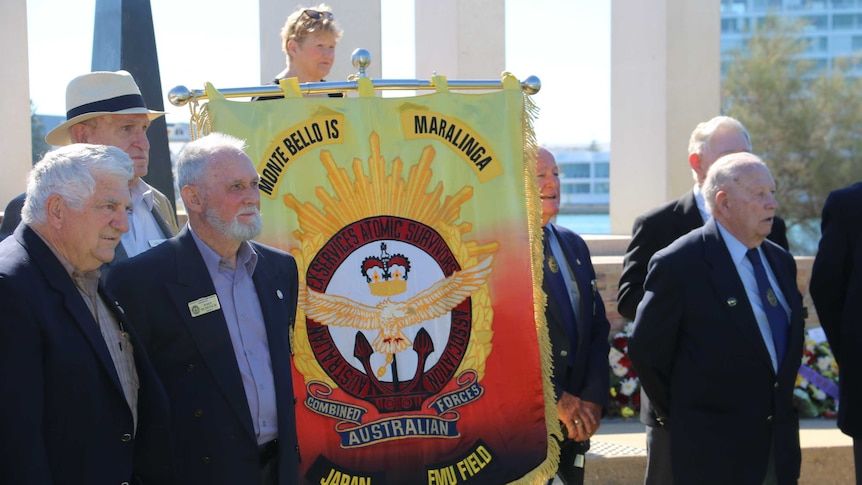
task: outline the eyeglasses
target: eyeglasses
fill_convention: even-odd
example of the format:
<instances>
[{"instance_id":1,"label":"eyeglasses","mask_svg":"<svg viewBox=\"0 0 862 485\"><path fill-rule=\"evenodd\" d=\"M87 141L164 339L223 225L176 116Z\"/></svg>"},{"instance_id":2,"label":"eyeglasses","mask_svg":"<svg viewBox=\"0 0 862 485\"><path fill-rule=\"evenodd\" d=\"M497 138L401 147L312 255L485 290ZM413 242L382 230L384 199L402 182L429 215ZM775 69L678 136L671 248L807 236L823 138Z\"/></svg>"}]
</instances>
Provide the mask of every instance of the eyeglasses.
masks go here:
<instances>
[{"instance_id":1,"label":"eyeglasses","mask_svg":"<svg viewBox=\"0 0 862 485\"><path fill-rule=\"evenodd\" d=\"M323 18L330 20L334 20L334 16L332 12L328 11L320 11L309 9L303 10L303 14L310 18L315 20L319 20Z\"/></svg>"}]
</instances>

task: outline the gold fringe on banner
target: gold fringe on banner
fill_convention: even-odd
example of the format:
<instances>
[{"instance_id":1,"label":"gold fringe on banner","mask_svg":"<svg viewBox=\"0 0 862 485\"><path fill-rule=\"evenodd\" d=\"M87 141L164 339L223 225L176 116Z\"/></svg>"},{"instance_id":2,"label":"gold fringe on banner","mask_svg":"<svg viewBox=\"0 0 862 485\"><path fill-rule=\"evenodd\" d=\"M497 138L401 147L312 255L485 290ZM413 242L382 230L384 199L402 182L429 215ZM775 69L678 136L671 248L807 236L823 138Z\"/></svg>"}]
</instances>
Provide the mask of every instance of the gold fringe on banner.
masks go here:
<instances>
[{"instance_id":1,"label":"gold fringe on banner","mask_svg":"<svg viewBox=\"0 0 862 485\"><path fill-rule=\"evenodd\" d=\"M528 227L530 235L534 309L543 381L546 426L548 439L546 459L539 466L523 477L516 483L545 484L556 473L559 463L560 444L558 440L564 439L558 422L556 405L553 387L551 383L552 367L552 352L545 314L547 296L542 288L543 270L543 253L541 233L541 204L540 193L536 177L536 159L538 148L534 127L534 122L538 115L539 109L530 96L524 93L522 114L524 179L526 190L526 203L528 219Z\"/></svg>"}]
</instances>

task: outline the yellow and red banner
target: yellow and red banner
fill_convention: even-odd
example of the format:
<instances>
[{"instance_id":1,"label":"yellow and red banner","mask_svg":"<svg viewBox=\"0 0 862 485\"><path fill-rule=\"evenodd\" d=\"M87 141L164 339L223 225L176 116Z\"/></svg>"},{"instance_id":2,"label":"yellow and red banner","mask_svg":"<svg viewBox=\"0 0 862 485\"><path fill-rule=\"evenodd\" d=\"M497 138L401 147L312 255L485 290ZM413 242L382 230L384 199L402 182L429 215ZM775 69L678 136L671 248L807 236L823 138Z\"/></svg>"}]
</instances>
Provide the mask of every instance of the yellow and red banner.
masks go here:
<instances>
[{"instance_id":1,"label":"yellow and red banner","mask_svg":"<svg viewBox=\"0 0 862 485\"><path fill-rule=\"evenodd\" d=\"M455 483L544 483L556 468L558 448L552 435L558 427L549 379L549 347L544 327L539 238L529 237L539 229L539 210L535 181L531 104L513 76L504 75L502 91L484 94L449 93L444 77L435 77L436 93L403 98L376 98L369 79L360 79L358 98L300 97L295 81L283 83L286 99L257 102L232 102L208 85L207 128L247 140L249 155L260 174L264 230L258 240L293 253L300 269L300 303L292 341L297 424L304 479L311 484Z\"/></svg>"}]
</instances>

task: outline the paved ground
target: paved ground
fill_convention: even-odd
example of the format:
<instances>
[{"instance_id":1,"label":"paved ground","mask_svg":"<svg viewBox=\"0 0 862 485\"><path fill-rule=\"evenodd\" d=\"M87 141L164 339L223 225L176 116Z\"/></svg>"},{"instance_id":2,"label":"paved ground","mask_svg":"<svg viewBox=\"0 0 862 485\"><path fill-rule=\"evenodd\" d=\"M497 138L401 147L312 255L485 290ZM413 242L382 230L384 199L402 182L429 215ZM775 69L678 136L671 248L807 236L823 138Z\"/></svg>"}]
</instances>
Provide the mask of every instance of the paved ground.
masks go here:
<instances>
[{"instance_id":1,"label":"paved ground","mask_svg":"<svg viewBox=\"0 0 862 485\"><path fill-rule=\"evenodd\" d=\"M623 420L604 420L598 432L593 438L591 449L587 456L586 475L586 483L590 485L642 485L646 458L644 425L635 419ZM799 485L853 485L852 440L837 429L835 420L805 419L800 422L800 434L803 456L802 470Z\"/></svg>"},{"instance_id":2,"label":"paved ground","mask_svg":"<svg viewBox=\"0 0 862 485\"><path fill-rule=\"evenodd\" d=\"M634 418L627 420L605 420L592 440L592 445L587 459L599 459L614 456L645 456L645 430L644 425ZM835 420L813 419L805 419L800 422L801 429L800 434L802 448L815 448L852 446L852 439L839 431Z\"/></svg>"}]
</instances>

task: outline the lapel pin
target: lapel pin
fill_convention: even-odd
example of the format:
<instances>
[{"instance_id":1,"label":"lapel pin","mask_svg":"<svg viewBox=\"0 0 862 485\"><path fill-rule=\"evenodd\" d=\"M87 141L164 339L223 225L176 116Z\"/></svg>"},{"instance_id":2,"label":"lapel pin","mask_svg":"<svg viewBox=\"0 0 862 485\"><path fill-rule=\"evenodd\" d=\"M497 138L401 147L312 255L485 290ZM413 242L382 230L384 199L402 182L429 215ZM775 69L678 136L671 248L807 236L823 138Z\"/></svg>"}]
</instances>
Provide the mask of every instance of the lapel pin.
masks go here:
<instances>
[{"instance_id":1,"label":"lapel pin","mask_svg":"<svg viewBox=\"0 0 862 485\"><path fill-rule=\"evenodd\" d=\"M115 301L115 304L120 313L124 314L124 310L123 309L120 305L118 301Z\"/></svg>"},{"instance_id":2,"label":"lapel pin","mask_svg":"<svg viewBox=\"0 0 862 485\"><path fill-rule=\"evenodd\" d=\"M559 266L555 257L551 256L549 256L547 260L548 268L549 268L551 272L555 274L559 272Z\"/></svg>"},{"instance_id":3,"label":"lapel pin","mask_svg":"<svg viewBox=\"0 0 862 485\"><path fill-rule=\"evenodd\" d=\"M276 292L277 298L280 300L284 299L283 298L283 294L281 290L279 289L277 289Z\"/></svg>"},{"instance_id":4,"label":"lapel pin","mask_svg":"<svg viewBox=\"0 0 862 485\"><path fill-rule=\"evenodd\" d=\"M581 259L576 259L576 263L577 265L581 265L582 264L580 260Z\"/></svg>"},{"instance_id":5,"label":"lapel pin","mask_svg":"<svg viewBox=\"0 0 862 485\"><path fill-rule=\"evenodd\" d=\"M729 297L727 300L727 302L728 306L733 307L735 307L737 303L737 299L734 297Z\"/></svg>"}]
</instances>

